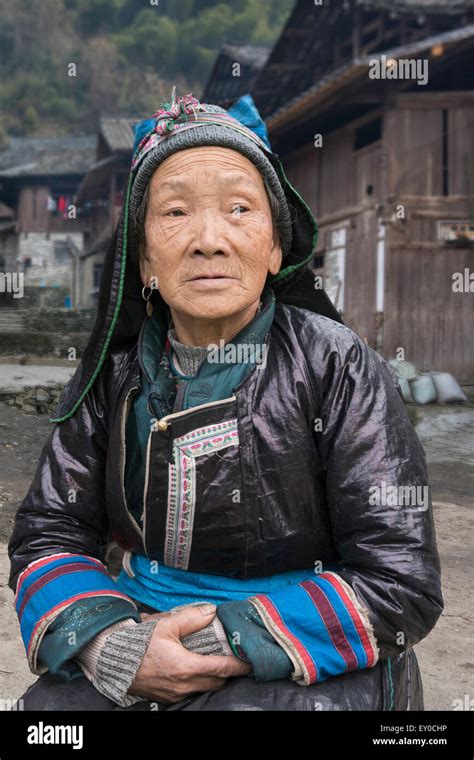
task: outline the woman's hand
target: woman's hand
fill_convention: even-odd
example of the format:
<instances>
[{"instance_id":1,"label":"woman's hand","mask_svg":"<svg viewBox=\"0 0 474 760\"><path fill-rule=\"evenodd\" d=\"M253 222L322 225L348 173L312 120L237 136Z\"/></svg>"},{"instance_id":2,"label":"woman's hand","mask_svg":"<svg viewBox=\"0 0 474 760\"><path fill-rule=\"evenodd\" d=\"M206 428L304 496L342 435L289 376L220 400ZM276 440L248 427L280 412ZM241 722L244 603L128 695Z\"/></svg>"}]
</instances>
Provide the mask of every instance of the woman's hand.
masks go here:
<instances>
[{"instance_id":1,"label":"woman's hand","mask_svg":"<svg viewBox=\"0 0 474 760\"><path fill-rule=\"evenodd\" d=\"M128 693L144 697L150 700L173 703L199 692L218 690L224 686L228 677L235 676L245 676L250 672L251 666L232 655L225 656L201 655L188 651L182 644L180 639L209 625L216 614L216 607L212 605L208 606L190 606L174 613L141 614L143 621L157 620L150 642L140 667Z\"/></svg>"}]
</instances>

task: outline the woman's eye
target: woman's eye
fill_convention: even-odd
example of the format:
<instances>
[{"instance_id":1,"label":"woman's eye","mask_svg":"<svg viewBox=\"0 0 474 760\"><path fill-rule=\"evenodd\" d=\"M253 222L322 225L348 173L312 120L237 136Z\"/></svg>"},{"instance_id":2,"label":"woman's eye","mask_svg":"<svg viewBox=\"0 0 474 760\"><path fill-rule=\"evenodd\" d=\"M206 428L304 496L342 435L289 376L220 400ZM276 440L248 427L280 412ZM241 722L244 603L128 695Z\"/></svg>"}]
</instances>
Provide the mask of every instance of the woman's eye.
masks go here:
<instances>
[{"instance_id":1,"label":"woman's eye","mask_svg":"<svg viewBox=\"0 0 474 760\"><path fill-rule=\"evenodd\" d=\"M166 213L167 216L179 216L184 215L182 211L179 209L175 209Z\"/></svg>"},{"instance_id":2,"label":"woman's eye","mask_svg":"<svg viewBox=\"0 0 474 760\"><path fill-rule=\"evenodd\" d=\"M244 205L240 204L233 208L233 214L238 217L243 213L244 213L250 209Z\"/></svg>"}]
</instances>

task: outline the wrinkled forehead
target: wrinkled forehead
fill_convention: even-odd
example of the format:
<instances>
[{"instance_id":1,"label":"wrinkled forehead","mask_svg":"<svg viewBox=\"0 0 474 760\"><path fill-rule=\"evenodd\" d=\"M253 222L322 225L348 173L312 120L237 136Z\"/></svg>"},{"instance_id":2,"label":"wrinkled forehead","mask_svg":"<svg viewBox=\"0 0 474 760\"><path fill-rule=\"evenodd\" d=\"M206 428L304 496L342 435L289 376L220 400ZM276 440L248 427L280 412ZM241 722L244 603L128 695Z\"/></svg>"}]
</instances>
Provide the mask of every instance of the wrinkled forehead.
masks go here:
<instances>
[{"instance_id":1,"label":"wrinkled forehead","mask_svg":"<svg viewBox=\"0 0 474 760\"><path fill-rule=\"evenodd\" d=\"M244 186L260 191L264 191L264 183L263 178L255 165L245 156L239 152L228 148L216 146L204 146L184 150L173 154L166 159L157 167L150 180L150 185L154 193L165 189L176 190L197 185L204 187L212 185L225 187Z\"/></svg>"}]
</instances>

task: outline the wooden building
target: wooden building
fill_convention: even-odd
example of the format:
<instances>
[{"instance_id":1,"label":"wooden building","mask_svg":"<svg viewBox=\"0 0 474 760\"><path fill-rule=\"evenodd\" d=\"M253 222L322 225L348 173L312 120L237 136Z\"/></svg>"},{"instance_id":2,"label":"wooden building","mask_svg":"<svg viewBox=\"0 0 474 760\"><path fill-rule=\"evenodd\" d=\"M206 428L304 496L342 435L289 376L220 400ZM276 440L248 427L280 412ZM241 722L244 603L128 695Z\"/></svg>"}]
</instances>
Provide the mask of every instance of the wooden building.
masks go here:
<instances>
[{"instance_id":1,"label":"wooden building","mask_svg":"<svg viewBox=\"0 0 474 760\"><path fill-rule=\"evenodd\" d=\"M0 221L0 264L3 272L23 272L25 279L25 296L21 299L14 299L11 303L4 299L0 304L24 309L33 306L77 306L77 258L83 247L84 237L90 226L89 210L73 208L73 196L83 177L93 163L96 147L96 137L87 135L80 137L38 138L11 138L0 153L0 207L9 209L9 216Z\"/></svg>"},{"instance_id":2,"label":"wooden building","mask_svg":"<svg viewBox=\"0 0 474 760\"><path fill-rule=\"evenodd\" d=\"M313 264L314 273L323 275L326 288L349 326L389 358L399 355L414 363L419 371L431 369L452 372L464 385L474 385L474 40L474 2L418 0L326 0L321 4L299 0L251 91L269 129L273 149L281 156L287 173L313 209L321 229ZM464 288L454 286L464 274Z\"/></svg>"},{"instance_id":3,"label":"wooden building","mask_svg":"<svg viewBox=\"0 0 474 760\"><path fill-rule=\"evenodd\" d=\"M91 208L91 223L85 240L84 249L80 256L79 283L79 305L83 308L90 308L96 306L105 255L110 240L120 217L123 195L129 174L134 138L132 125L146 116L108 116L104 115L100 118L95 162L83 178L74 196L74 202L80 208L86 206Z\"/></svg>"},{"instance_id":4,"label":"wooden building","mask_svg":"<svg viewBox=\"0 0 474 760\"><path fill-rule=\"evenodd\" d=\"M262 46L240 46L225 44L221 49L216 59L206 87L201 98L201 102L215 103L223 100L240 96L250 91L256 78L268 59L270 49Z\"/></svg>"}]
</instances>

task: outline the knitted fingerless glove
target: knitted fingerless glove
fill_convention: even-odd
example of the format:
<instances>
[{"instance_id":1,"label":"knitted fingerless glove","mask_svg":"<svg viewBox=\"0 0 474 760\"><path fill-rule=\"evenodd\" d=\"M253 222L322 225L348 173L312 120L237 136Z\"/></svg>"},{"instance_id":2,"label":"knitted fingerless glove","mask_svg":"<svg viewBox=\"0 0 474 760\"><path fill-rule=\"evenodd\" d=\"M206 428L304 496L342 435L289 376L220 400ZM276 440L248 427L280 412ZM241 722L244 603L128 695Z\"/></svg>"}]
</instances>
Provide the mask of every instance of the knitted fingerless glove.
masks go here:
<instances>
[{"instance_id":1,"label":"knitted fingerless glove","mask_svg":"<svg viewBox=\"0 0 474 760\"><path fill-rule=\"evenodd\" d=\"M143 697L128 694L128 690L133 682L149 644L157 620L147 621L140 623L130 619L109 627L100 634L81 651L76 658L86 676L98 691L122 707L128 707L140 701L146 701Z\"/></svg>"},{"instance_id":2,"label":"knitted fingerless glove","mask_svg":"<svg viewBox=\"0 0 474 760\"><path fill-rule=\"evenodd\" d=\"M138 623L130 618L111 626L98 635L78 654L77 659L84 673L98 691L123 708L147 699L136 695L131 695L127 693L143 660L157 620ZM208 626L182 638L182 645L190 651L204 655L232 655L233 651L228 642L224 629L217 616ZM203 601L179 606L169 610L173 613L186 607L203 604Z\"/></svg>"},{"instance_id":3,"label":"knitted fingerless glove","mask_svg":"<svg viewBox=\"0 0 474 760\"><path fill-rule=\"evenodd\" d=\"M216 615L210 624L204 628L187 635L183 637L181 641L184 647L190 651L203 655L217 655L222 656L233 655L234 653L228 641L226 633L219 619ZM174 613L184 608L205 604L205 602L195 602L173 607L169 612Z\"/></svg>"}]
</instances>

